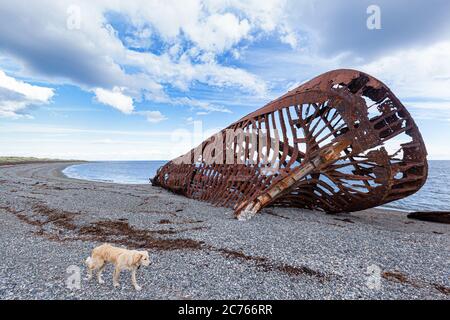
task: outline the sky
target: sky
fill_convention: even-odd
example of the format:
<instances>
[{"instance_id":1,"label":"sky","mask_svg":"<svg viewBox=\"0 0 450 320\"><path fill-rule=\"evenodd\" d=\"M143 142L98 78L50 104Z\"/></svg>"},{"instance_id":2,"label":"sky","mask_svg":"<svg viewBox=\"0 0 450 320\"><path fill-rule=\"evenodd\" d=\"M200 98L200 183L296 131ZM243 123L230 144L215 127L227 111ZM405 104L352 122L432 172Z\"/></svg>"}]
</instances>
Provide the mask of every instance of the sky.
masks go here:
<instances>
[{"instance_id":1,"label":"sky","mask_svg":"<svg viewBox=\"0 0 450 320\"><path fill-rule=\"evenodd\" d=\"M67 159L104 160L167 160L182 154L210 135L262 106L303 82L329 70L349 67L369 73L387 84L408 109L417 123L425 141L430 159L450 159L450 2L446 0L346 1L304 0L203 0L54 1L0 0L0 156L30 156Z\"/></svg>"}]
</instances>

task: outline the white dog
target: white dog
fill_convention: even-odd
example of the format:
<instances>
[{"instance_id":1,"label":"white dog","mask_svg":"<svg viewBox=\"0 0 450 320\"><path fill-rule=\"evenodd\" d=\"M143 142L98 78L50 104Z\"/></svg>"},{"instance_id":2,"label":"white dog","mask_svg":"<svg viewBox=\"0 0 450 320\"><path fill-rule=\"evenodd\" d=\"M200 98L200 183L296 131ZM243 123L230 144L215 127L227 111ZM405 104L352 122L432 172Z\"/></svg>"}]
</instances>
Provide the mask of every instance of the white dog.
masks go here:
<instances>
[{"instance_id":1,"label":"white dog","mask_svg":"<svg viewBox=\"0 0 450 320\"><path fill-rule=\"evenodd\" d=\"M146 266L150 265L149 254L147 251L128 250L123 248L114 247L109 244L103 244L93 249L91 256L86 259L86 264L88 268L88 279L91 279L94 270L98 270L97 275L98 283L103 284L104 282L101 277L103 270L108 262L109 262L115 265L115 269L113 275L113 283L114 287L119 287L119 277L121 270L125 269L127 270L131 270L131 278L133 286L137 290L141 290L141 288L136 281L136 272L141 265Z\"/></svg>"}]
</instances>

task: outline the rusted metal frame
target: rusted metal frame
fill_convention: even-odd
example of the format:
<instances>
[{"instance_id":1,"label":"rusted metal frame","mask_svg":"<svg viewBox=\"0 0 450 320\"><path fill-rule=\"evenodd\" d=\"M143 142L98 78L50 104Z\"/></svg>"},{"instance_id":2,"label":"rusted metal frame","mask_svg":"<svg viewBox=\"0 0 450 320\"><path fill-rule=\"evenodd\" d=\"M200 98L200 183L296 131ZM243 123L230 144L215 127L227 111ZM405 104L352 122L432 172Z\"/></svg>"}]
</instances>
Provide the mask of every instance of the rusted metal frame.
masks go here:
<instances>
[{"instance_id":1,"label":"rusted metal frame","mask_svg":"<svg viewBox=\"0 0 450 320\"><path fill-rule=\"evenodd\" d=\"M290 174L268 188L264 193L260 195L253 201L249 202L245 202L237 208L236 212L239 220L247 220L252 217L263 208L274 201L285 193L294 188L299 181L316 169L336 160L343 149L347 147L350 141L346 140L342 140L326 148L317 156L301 166L293 170Z\"/></svg>"},{"instance_id":2,"label":"rusted metal frame","mask_svg":"<svg viewBox=\"0 0 450 320\"><path fill-rule=\"evenodd\" d=\"M282 155L280 159L280 164L283 164L285 161L288 154L288 149L289 143L288 138L286 132L286 127L284 122L284 118L282 113L282 109L279 109L278 111L278 115L280 123L281 129L283 136L283 148Z\"/></svg>"},{"instance_id":3,"label":"rusted metal frame","mask_svg":"<svg viewBox=\"0 0 450 320\"><path fill-rule=\"evenodd\" d=\"M274 131L277 127L275 116L279 117L283 141L280 145L276 154L280 167L278 173L271 175L262 174L264 151L257 145L262 141L258 139L253 147L257 162L253 167L220 165L181 166L171 163L160 170L155 178L155 183L186 195L208 201L217 198L216 203L237 208L251 199L265 194L284 179L289 178L292 165L298 162L300 168L307 164L307 159L314 159L328 145L319 146L330 137L342 139L357 134L369 145L357 144L356 153L352 143L351 150L344 147L344 155L340 157L347 162L339 166L345 168L353 167L352 174L343 174L336 165L325 165L305 175L304 180L299 181L297 186L285 189L279 199L267 203L281 203L320 209L331 212L339 212L345 210L354 211L404 197L418 190L424 184L427 174L426 151L419 131L407 110L391 92L379 81L358 71L348 70L340 70L327 73L304 84L236 122L228 128L236 128L235 124L246 125L257 121L260 129L264 123L268 132L266 138L266 160L272 149L270 135L269 119L271 115ZM405 132L411 140L390 155L375 147L396 136ZM232 178L242 172L251 176L247 184L236 184ZM361 157L358 153L368 149L379 150L375 153L369 151L370 157L358 161L353 157ZM291 126L293 141L293 148L289 144L286 128L286 118ZM381 114L361 119L374 105ZM297 131L292 125L303 128L304 141L298 138ZM249 160L248 139L245 139L245 162ZM343 98L348 99L346 108L336 106ZM366 96L374 102L368 106L360 96ZM330 182L325 183L320 180L320 174L326 175ZM338 116L340 112L353 112L344 118ZM303 157L300 150L303 142L307 149ZM298 119L293 119L291 109L295 110ZM371 136L367 136L359 130L368 130ZM340 94L342 98L334 99L334 93ZM325 128L329 128L330 133L322 135ZM395 178L395 173L402 173L399 179ZM403 157L395 159L401 151ZM337 193L330 197L331 189ZM175 173L169 175L167 180L163 177L169 173ZM353 127L353 121L360 124ZM311 107L316 108L310 115ZM183 190L190 180L191 184ZM294 157L295 151L300 156ZM335 184L332 189L329 183ZM321 119L315 120L319 114Z\"/></svg>"},{"instance_id":4,"label":"rusted metal frame","mask_svg":"<svg viewBox=\"0 0 450 320\"><path fill-rule=\"evenodd\" d=\"M321 143L325 141L332 136L337 136L334 134L348 126L347 125L345 122L337 128L334 128L331 130L331 124L329 129L330 131L330 132L320 139L321 140L315 141L312 145L311 143L311 148L315 148L319 146ZM343 121L342 117L339 121L336 122L336 124L340 122L341 120ZM312 138L315 140L315 137Z\"/></svg>"},{"instance_id":5,"label":"rusted metal frame","mask_svg":"<svg viewBox=\"0 0 450 320\"><path fill-rule=\"evenodd\" d=\"M309 118L311 118L309 120L305 121L305 123L311 133L313 133L315 130L317 126L317 124L321 121L317 122L311 129L311 126L314 120L318 119L318 118L323 116L323 113L320 111L326 112L331 109L327 106L324 106L324 103L319 104L314 102L309 104L310 105L312 105L315 111L314 112Z\"/></svg>"},{"instance_id":6,"label":"rusted metal frame","mask_svg":"<svg viewBox=\"0 0 450 320\"><path fill-rule=\"evenodd\" d=\"M307 186L312 187L307 189L303 188L298 188L293 190L287 195L282 198L285 199L291 199L292 202L296 198L296 202L300 202L308 206L308 208L315 209L317 208L317 202L321 202L321 203L326 205L329 209L333 208L337 208L335 201L332 201L330 196L321 189L316 186L322 182L318 179L312 178L307 180L302 181L302 183L307 182ZM307 195L307 201L303 200L305 198L299 198L298 195ZM324 196L320 197L315 193L316 191L322 194ZM304 201L299 201L301 199Z\"/></svg>"},{"instance_id":7,"label":"rusted metal frame","mask_svg":"<svg viewBox=\"0 0 450 320\"><path fill-rule=\"evenodd\" d=\"M318 134L314 135L315 131L322 120L325 121L323 117L323 113L322 112L318 112L317 116L312 120L311 120L310 124L312 124L312 121L316 119L317 119L317 122L315 124L309 131L310 132L308 136L304 138L306 139L310 138L312 136L314 140L317 135ZM313 104L318 111L321 110L321 106L317 106L317 104ZM325 107L322 109L326 111L323 112L330 112L328 111L332 109L327 108L329 107Z\"/></svg>"},{"instance_id":8,"label":"rusted metal frame","mask_svg":"<svg viewBox=\"0 0 450 320\"><path fill-rule=\"evenodd\" d=\"M280 124L282 128L283 136L284 141L285 141L284 145L287 145L286 141L287 141L286 129L285 128L283 120L282 113L280 116L280 110L277 111L279 112L273 112L272 115L272 120L273 128L274 130L278 130L276 123L275 116L276 118L276 114L278 114L280 120ZM247 196L246 202L250 202L252 201L259 195L264 191L262 190L253 190L255 191L251 194ZM279 157L279 166L283 163L286 156L285 157L286 152L282 152L280 156ZM239 206L235 208L235 214L237 215L240 211ZM281 175L284 170L280 167L280 171ZM276 177L274 181L281 179L280 177ZM286 150L285 146L282 151Z\"/></svg>"},{"instance_id":9,"label":"rusted metal frame","mask_svg":"<svg viewBox=\"0 0 450 320\"><path fill-rule=\"evenodd\" d=\"M296 130L294 127L289 108L290 107L286 108L285 108L287 115L289 124L291 129L294 147L293 148L293 152L292 154L288 154L290 157L290 159L287 165L287 168L290 168L294 162L296 162L298 158L298 154L299 155L297 143L296 144L297 136ZM289 149L287 152L289 153Z\"/></svg>"},{"instance_id":10,"label":"rusted metal frame","mask_svg":"<svg viewBox=\"0 0 450 320\"><path fill-rule=\"evenodd\" d=\"M248 179L243 180L241 176L242 172L241 168L245 168L247 169L243 172L247 175L250 170L245 163L248 159L249 150L248 149L248 140L245 136L243 141L244 145L240 145L240 149L239 153L244 155L244 164L236 166L233 171L232 175L238 177L239 179L233 183L237 184L236 188L235 186L235 191L230 193L223 199L222 203L226 204L229 200L231 205L232 204L236 203L236 199L238 199L241 197L245 197L245 193L248 183ZM246 124L247 128L251 123L250 122ZM240 151L244 148L243 154L242 151Z\"/></svg>"},{"instance_id":11,"label":"rusted metal frame","mask_svg":"<svg viewBox=\"0 0 450 320\"><path fill-rule=\"evenodd\" d=\"M349 157L351 165L353 165L354 168L358 171L362 169L355 163L354 159L350 154L350 153L347 149L343 149L344 153ZM324 120L325 124L325 126L329 128L330 132L332 132L335 137L336 137L335 131L336 132L337 132L341 129L336 130L334 126L332 127L328 122L323 119L322 115L320 115L323 120ZM371 187L369 183L368 182L363 180L363 182L368 190L370 190ZM335 114L339 113L336 109ZM344 124L342 125L347 125L344 120ZM339 121L335 123L336 126Z\"/></svg>"},{"instance_id":12,"label":"rusted metal frame","mask_svg":"<svg viewBox=\"0 0 450 320\"><path fill-rule=\"evenodd\" d=\"M222 181L222 185L226 186L222 188L219 188L223 190L218 192L217 192L215 196L213 196L213 200L215 204L215 205L220 206L224 200L223 197L224 194L230 194L230 190L229 185L233 185L235 183L234 179L230 179L230 177L234 177L236 176L236 172L238 172L239 168L237 156L237 145L238 141L236 140L235 139L236 142L234 146L234 156L233 156L236 161L236 165L232 166L228 165L227 167L226 165L226 175L224 179ZM239 123L235 126L234 130L238 130L243 128L243 127L247 125L247 121ZM239 146L240 150L239 153L242 153L241 149L243 145Z\"/></svg>"},{"instance_id":13,"label":"rusted metal frame","mask_svg":"<svg viewBox=\"0 0 450 320\"><path fill-rule=\"evenodd\" d=\"M215 205L219 205L222 197L224 193L229 193L229 188L227 187L229 184L233 184L233 181L230 181L230 177L234 177L237 169L238 171L238 161L237 157L238 153L237 153L238 144L237 137L234 137L233 160L234 158L233 162L237 165L228 165L225 167L224 176L220 185L219 191L212 197L212 201ZM246 125L247 121L243 122L231 126L231 129L240 130ZM239 153L242 153L241 149L242 147L240 145Z\"/></svg>"}]
</instances>

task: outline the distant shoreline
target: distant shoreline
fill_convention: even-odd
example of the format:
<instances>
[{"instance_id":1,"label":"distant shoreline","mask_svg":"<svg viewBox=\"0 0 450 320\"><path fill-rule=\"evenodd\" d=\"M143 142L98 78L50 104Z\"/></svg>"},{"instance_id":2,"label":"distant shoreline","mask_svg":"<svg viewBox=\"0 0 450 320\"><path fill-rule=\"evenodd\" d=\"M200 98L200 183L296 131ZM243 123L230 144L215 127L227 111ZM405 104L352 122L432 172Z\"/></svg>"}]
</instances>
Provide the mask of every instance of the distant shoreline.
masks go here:
<instances>
[{"instance_id":1,"label":"distant shoreline","mask_svg":"<svg viewBox=\"0 0 450 320\"><path fill-rule=\"evenodd\" d=\"M50 163L85 163L90 161L78 160L73 160L51 159L40 158L28 157L0 157L0 166L14 165L25 164L29 164Z\"/></svg>"}]
</instances>

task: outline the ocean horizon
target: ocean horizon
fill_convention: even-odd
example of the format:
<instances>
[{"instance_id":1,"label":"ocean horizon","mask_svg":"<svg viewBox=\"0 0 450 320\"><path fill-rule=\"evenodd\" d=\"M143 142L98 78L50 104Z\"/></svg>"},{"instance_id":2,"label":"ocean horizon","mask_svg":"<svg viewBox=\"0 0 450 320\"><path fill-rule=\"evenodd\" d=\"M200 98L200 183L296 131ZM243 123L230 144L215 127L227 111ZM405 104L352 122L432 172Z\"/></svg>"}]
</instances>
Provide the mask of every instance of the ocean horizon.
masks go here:
<instances>
[{"instance_id":1,"label":"ocean horizon","mask_svg":"<svg viewBox=\"0 0 450 320\"><path fill-rule=\"evenodd\" d=\"M133 161L95 161L79 164L69 166L63 170L63 174L70 178L99 182L125 184L149 184L151 179L155 176L157 169L169 161L166 160ZM429 160L429 169L427 182L418 192L406 198L382 205L381 208L404 211L446 211L450 210L450 187L442 181L450 181L450 160Z\"/></svg>"}]
</instances>

